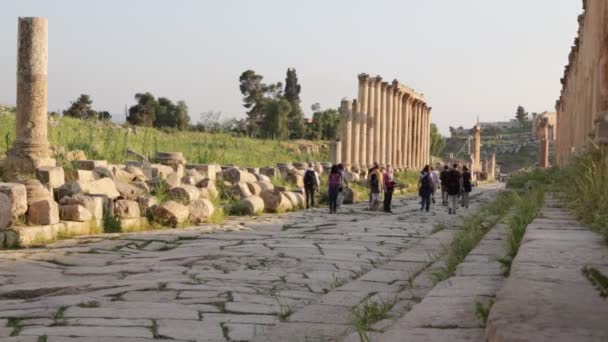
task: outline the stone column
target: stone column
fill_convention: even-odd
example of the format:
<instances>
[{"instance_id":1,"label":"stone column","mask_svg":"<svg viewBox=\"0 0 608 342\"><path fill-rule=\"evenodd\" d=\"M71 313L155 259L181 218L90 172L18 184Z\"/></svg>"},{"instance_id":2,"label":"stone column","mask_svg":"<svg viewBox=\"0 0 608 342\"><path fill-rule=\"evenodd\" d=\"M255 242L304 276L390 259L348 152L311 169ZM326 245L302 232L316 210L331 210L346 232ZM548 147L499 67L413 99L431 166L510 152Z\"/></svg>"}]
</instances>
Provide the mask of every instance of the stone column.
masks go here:
<instances>
[{"instance_id":1,"label":"stone column","mask_svg":"<svg viewBox=\"0 0 608 342\"><path fill-rule=\"evenodd\" d=\"M18 25L17 89L16 138L4 164L6 173L11 179L19 173L32 173L38 168L44 166L55 166L56 162L52 159L47 136L47 124L48 120L47 105L48 24L46 18L32 17L19 18Z\"/></svg>"},{"instance_id":2,"label":"stone column","mask_svg":"<svg viewBox=\"0 0 608 342\"><path fill-rule=\"evenodd\" d=\"M393 129L393 117L392 113L393 105L394 90L392 85L388 84L386 88L386 94L385 98L386 104L385 103L386 118L386 129L385 133L386 137L386 145L385 158L386 164L393 165L392 156L393 143L392 139Z\"/></svg>"},{"instance_id":3,"label":"stone column","mask_svg":"<svg viewBox=\"0 0 608 342\"><path fill-rule=\"evenodd\" d=\"M392 122L393 124L391 128L392 151L391 156L391 162L394 168L397 168L397 155L399 148L397 141L397 137L398 131L397 129L398 125L397 104L399 95L398 83L395 81L393 81L392 112Z\"/></svg>"},{"instance_id":4,"label":"stone column","mask_svg":"<svg viewBox=\"0 0 608 342\"><path fill-rule=\"evenodd\" d=\"M374 155L375 133L374 135L375 127L375 117L376 87L376 78L370 77L369 81L368 94L367 117L367 122L366 143L365 147L366 153L366 164L367 168L371 167L375 157Z\"/></svg>"},{"instance_id":5,"label":"stone column","mask_svg":"<svg viewBox=\"0 0 608 342\"><path fill-rule=\"evenodd\" d=\"M411 126L412 124L411 133L411 150L412 168L418 171L419 166L417 156L418 158L417 151L418 147L417 142L417 134L418 116L418 112L420 103L417 99L413 104L412 111Z\"/></svg>"},{"instance_id":6,"label":"stone column","mask_svg":"<svg viewBox=\"0 0 608 342\"><path fill-rule=\"evenodd\" d=\"M537 131L537 135L540 139L539 154L539 168L549 168L549 150L548 127L548 119L545 117L539 120L538 125Z\"/></svg>"},{"instance_id":7,"label":"stone column","mask_svg":"<svg viewBox=\"0 0 608 342\"><path fill-rule=\"evenodd\" d=\"M380 141L380 146L379 151L378 160L381 164L386 165L388 161L386 157L387 143L387 123L386 104L388 82L382 82L380 86Z\"/></svg>"},{"instance_id":8,"label":"stone column","mask_svg":"<svg viewBox=\"0 0 608 342\"><path fill-rule=\"evenodd\" d=\"M359 74L359 118L360 122L359 157L359 166L361 170L365 170L368 164L367 157L368 156L367 151L368 142L367 139L368 129L367 124L368 122L367 117L368 113L369 103L370 80L369 75L365 74Z\"/></svg>"},{"instance_id":9,"label":"stone column","mask_svg":"<svg viewBox=\"0 0 608 342\"><path fill-rule=\"evenodd\" d=\"M427 145L428 141L427 136L427 129L428 107L425 102L425 104L422 108L421 117L422 115L421 124L422 122L421 129L421 165L424 166L428 163L428 149Z\"/></svg>"},{"instance_id":10,"label":"stone column","mask_svg":"<svg viewBox=\"0 0 608 342\"><path fill-rule=\"evenodd\" d=\"M341 141L331 141L330 144L330 160L333 165L337 165L337 164L341 163Z\"/></svg>"},{"instance_id":11,"label":"stone column","mask_svg":"<svg viewBox=\"0 0 608 342\"><path fill-rule=\"evenodd\" d=\"M405 140L404 159L404 163L406 168L410 169L412 168L411 157L411 149L412 145L411 138L411 127L412 107L413 99L411 95L409 95L405 103L405 113L404 124L405 122L404 129Z\"/></svg>"},{"instance_id":12,"label":"stone column","mask_svg":"<svg viewBox=\"0 0 608 342\"><path fill-rule=\"evenodd\" d=\"M397 94L396 105L396 114L397 120L395 124L396 128L396 141L397 151L395 165L396 163L396 168L401 169L403 168L403 164L402 155L404 147L402 143L402 137L404 132L402 130L403 117L402 112L402 99L404 95L403 91L399 90Z\"/></svg>"},{"instance_id":13,"label":"stone column","mask_svg":"<svg viewBox=\"0 0 608 342\"><path fill-rule=\"evenodd\" d=\"M352 107L352 128L351 137L352 141L351 156L351 171L358 170L360 166L359 162L360 150L360 125L359 114L360 110L359 108L359 104L357 100L353 100Z\"/></svg>"},{"instance_id":14,"label":"stone column","mask_svg":"<svg viewBox=\"0 0 608 342\"><path fill-rule=\"evenodd\" d=\"M370 147L372 149L370 166L374 161L379 162L381 138L380 133L381 127L381 121L380 119L381 113L380 109L381 105L381 89L382 77L377 75L374 81L373 91L374 95L373 116L373 131L371 132L373 135L373 139L372 143Z\"/></svg>"},{"instance_id":15,"label":"stone column","mask_svg":"<svg viewBox=\"0 0 608 342\"><path fill-rule=\"evenodd\" d=\"M431 146L431 140L430 136L431 130L431 115L432 107L427 107L427 115L426 130L427 128L426 138L427 144L425 153L426 153L427 162L428 164L432 163Z\"/></svg>"},{"instance_id":16,"label":"stone column","mask_svg":"<svg viewBox=\"0 0 608 342\"><path fill-rule=\"evenodd\" d=\"M351 166L352 135L352 114L351 110L352 106L350 102L346 99L343 99L341 103L340 110L340 120L344 122L342 131L341 135L342 149L341 153L342 157L342 162L345 168L349 170Z\"/></svg>"},{"instance_id":17,"label":"stone column","mask_svg":"<svg viewBox=\"0 0 608 342\"><path fill-rule=\"evenodd\" d=\"M472 129L473 143L472 160L473 158L472 172L479 172L480 170L480 157L481 151L480 153L481 144L480 139L481 141L481 132L480 128L477 123Z\"/></svg>"},{"instance_id":18,"label":"stone column","mask_svg":"<svg viewBox=\"0 0 608 342\"><path fill-rule=\"evenodd\" d=\"M402 148L401 157L401 165L404 170L407 166L407 152L408 144L407 140L408 136L407 131L407 105L411 95L405 92L401 101L401 114L402 118L401 125L401 144Z\"/></svg>"},{"instance_id":19,"label":"stone column","mask_svg":"<svg viewBox=\"0 0 608 342\"><path fill-rule=\"evenodd\" d=\"M492 154L490 161L490 170L489 168L490 173L489 174L490 180L496 180L496 154Z\"/></svg>"}]
</instances>

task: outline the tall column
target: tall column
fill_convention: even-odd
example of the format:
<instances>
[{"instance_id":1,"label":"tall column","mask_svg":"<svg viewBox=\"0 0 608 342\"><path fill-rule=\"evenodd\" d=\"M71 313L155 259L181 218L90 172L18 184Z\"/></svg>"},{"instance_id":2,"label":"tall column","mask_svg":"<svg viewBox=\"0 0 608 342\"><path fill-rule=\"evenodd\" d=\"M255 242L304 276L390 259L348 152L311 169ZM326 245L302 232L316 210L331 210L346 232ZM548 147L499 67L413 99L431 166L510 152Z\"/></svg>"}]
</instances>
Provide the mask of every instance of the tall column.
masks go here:
<instances>
[{"instance_id":1,"label":"tall column","mask_svg":"<svg viewBox=\"0 0 608 342\"><path fill-rule=\"evenodd\" d=\"M353 100L352 105L352 128L351 137L352 141L351 158L351 171L359 169L360 165L359 160L360 152L360 126L359 113L360 111L359 107L359 103L357 100Z\"/></svg>"},{"instance_id":2,"label":"tall column","mask_svg":"<svg viewBox=\"0 0 608 342\"><path fill-rule=\"evenodd\" d=\"M432 107L427 107L427 121L426 126L427 130L426 137L427 143L426 152L427 158L429 165L432 161L431 148L431 137L430 139L431 129L430 127L431 123L431 113Z\"/></svg>"},{"instance_id":3,"label":"tall column","mask_svg":"<svg viewBox=\"0 0 608 342\"><path fill-rule=\"evenodd\" d=\"M340 113L340 120L344 122L342 128L341 138L342 144L342 149L341 153L342 157L342 162L345 168L350 170L351 165L351 161L352 137L352 114L351 109L352 107L350 101L346 99L341 100Z\"/></svg>"},{"instance_id":4,"label":"tall column","mask_svg":"<svg viewBox=\"0 0 608 342\"><path fill-rule=\"evenodd\" d=\"M409 94L405 102L405 109L404 126L405 143L404 154L404 166L411 170L411 126L412 104L412 98Z\"/></svg>"},{"instance_id":5,"label":"tall column","mask_svg":"<svg viewBox=\"0 0 608 342\"><path fill-rule=\"evenodd\" d=\"M376 91L376 78L370 77L369 81L368 94L367 117L367 141L365 146L367 167L370 168L375 159L373 147L375 142L375 137L374 133L375 129L375 113Z\"/></svg>"},{"instance_id":6,"label":"tall column","mask_svg":"<svg viewBox=\"0 0 608 342\"><path fill-rule=\"evenodd\" d=\"M369 83L370 79L368 74L360 74L359 77L359 110L360 128L359 151L359 166L362 171L366 169L368 164L367 159L367 147L368 143L367 138L368 129L367 124L367 119L369 104L369 90L370 88Z\"/></svg>"},{"instance_id":7,"label":"tall column","mask_svg":"<svg viewBox=\"0 0 608 342\"><path fill-rule=\"evenodd\" d=\"M402 125L403 120L402 111L402 99L404 94L402 90L399 90L396 101L396 114L397 118L396 127L396 141L397 147L396 164L398 169L402 169L403 167L402 152L403 154L402 134L403 136Z\"/></svg>"},{"instance_id":8,"label":"tall column","mask_svg":"<svg viewBox=\"0 0 608 342\"><path fill-rule=\"evenodd\" d=\"M425 162L425 157L426 141L425 137L426 131L426 113L427 107L426 103L421 107L420 116L420 123L421 123L419 128L420 132L420 155L419 153L420 166L423 167L426 165Z\"/></svg>"},{"instance_id":9,"label":"tall column","mask_svg":"<svg viewBox=\"0 0 608 342\"><path fill-rule=\"evenodd\" d=\"M387 143L387 126L386 103L386 98L388 82L382 82L380 86L380 140L379 144L380 146L379 150L378 159L379 163L386 165L387 163L386 155Z\"/></svg>"},{"instance_id":10,"label":"tall column","mask_svg":"<svg viewBox=\"0 0 608 342\"><path fill-rule=\"evenodd\" d=\"M380 148L381 138L380 134L381 126L381 118L380 120L381 112L380 110L381 106L381 90L382 76L376 76L373 89L374 96L373 117L373 143L371 144L372 154L371 162L373 163L374 161L380 163Z\"/></svg>"},{"instance_id":11,"label":"tall column","mask_svg":"<svg viewBox=\"0 0 608 342\"><path fill-rule=\"evenodd\" d=\"M407 140L407 104L411 94L405 93L404 94L401 101L401 114L402 118L401 125L401 138L400 136L402 149L401 156L401 164L402 168L407 168L407 149L408 145Z\"/></svg>"},{"instance_id":12,"label":"tall column","mask_svg":"<svg viewBox=\"0 0 608 342\"><path fill-rule=\"evenodd\" d=\"M420 133L419 129L421 125L420 122L420 113L422 103L418 102L415 108L413 125L414 123L413 136L413 153L414 163L416 170L420 169Z\"/></svg>"},{"instance_id":13,"label":"tall column","mask_svg":"<svg viewBox=\"0 0 608 342\"><path fill-rule=\"evenodd\" d=\"M385 98L386 104L385 103L386 119L387 123L385 132L386 140L385 163L388 164L393 165L392 156L392 152L393 146L392 142L393 126L393 117L392 113L394 92L392 84L388 84L386 88L386 94Z\"/></svg>"},{"instance_id":14,"label":"tall column","mask_svg":"<svg viewBox=\"0 0 608 342\"><path fill-rule=\"evenodd\" d=\"M480 128L477 123L473 128L472 131L473 139L473 143L472 160L473 158L472 172L479 172L480 170L480 148L481 144L480 142L481 136L481 132Z\"/></svg>"},{"instance_id":15,"label":"tall column","mask_svg":"<svg viewBox=\"0 0 608 342\"><path fill-rule=\"evenodd\" d=\"M46 18L34 17L24 17L18 19L18 52L17 69L16 138L4 164L6 174L12 177L19 173L33 173L39 166L55 166L56 162L52 159L47 136L47 83L48 47L48 23Z\"/></svg>"},{"instance_id":16,"label":"tall column","mask_svg":"<svg viewBox=\"0 0 608 342\"><path fill-rule=\"evenodd\" d=\"M391 162L394 168L397 168L397 155L399 148L397 141L397 136L398 132L397 128L398 126L397 105L399 94L398 84L395 80L393 83L392 110L392 123L393 123L391 131L392 149Z\"/></svg>"},{"instance_id":17,"label":"tall column","mask_svg":"<svg viewBox=\"0 0 608 342\"><path fill-rule=\"evenodd\" d=\"M549 150L548 127L548 120L546 117L541 119L538 125L537 134L540 138L539 155L539 168L549 168Z\"/></svg>"}]
</instances>

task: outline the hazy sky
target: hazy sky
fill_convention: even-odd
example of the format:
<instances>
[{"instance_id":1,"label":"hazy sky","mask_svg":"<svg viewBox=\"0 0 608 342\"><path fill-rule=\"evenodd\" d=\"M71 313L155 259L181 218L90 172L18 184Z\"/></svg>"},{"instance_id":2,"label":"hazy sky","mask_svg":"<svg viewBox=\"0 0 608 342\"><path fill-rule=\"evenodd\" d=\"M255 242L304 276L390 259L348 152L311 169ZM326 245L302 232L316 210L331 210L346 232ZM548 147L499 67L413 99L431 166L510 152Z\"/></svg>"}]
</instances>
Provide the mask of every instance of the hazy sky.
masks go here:
<instances>
[{"instance_id":1,"label":"hazy sky","mask_svg":"<svg viewBox=\"0 0 608 342\"><path fill-rule=\"evenodd\" d=\"M0 103L15 104L17 17L22 16L43 16L49 18L49 110L63 110L81 93L91 94L96 110L109 110L119 120L124 120L124 106L133 104L134 93L149 91L156 95L187 102L194 122L202 111L221 110L224 118L245 116L237 81L242 71L252 68L269 82L284 81L286 68L295 67L302 87L302 108L310 116L310 105L318 101L323 108L338 107L341 98L357 96L357 73L364 72L391 80L395 78L425 95L433 109L432 118L446 134L449 126L471 126L478 114L482 121L503 120L513 117L517 105L522 104L530 112L552 110L561 88L559 81L577 30L577 17L582 11L582 0L239 0L208 1L200 0L153 1L149 0L38 0L1 0L0 25Z\"/></svg>"}]
</instances>

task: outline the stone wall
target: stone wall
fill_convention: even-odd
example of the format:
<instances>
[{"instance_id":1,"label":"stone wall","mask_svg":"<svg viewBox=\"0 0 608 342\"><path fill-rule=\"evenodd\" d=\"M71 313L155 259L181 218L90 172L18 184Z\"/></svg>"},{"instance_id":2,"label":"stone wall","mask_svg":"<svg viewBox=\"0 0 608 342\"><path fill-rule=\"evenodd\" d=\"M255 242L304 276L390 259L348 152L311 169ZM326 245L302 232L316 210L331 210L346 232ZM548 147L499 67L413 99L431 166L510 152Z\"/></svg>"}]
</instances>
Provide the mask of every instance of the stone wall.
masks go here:
<instances>
[{"instance_id":1,"label":"stone wall","mask_svg":"<svg viewBox=\"0 0 608 342\"><path fill-rule=\"evenodd\" d=\"M557 122L558 126L556 152L558 166L564 166L576 155L586 151L593 144L608 144L608 1L602 0L583 0L584 13L579 18L579 32L569 57L569 63L566 67L562 81L563 88L556 107L558 113Z\"/></svg>"}]
</instances>

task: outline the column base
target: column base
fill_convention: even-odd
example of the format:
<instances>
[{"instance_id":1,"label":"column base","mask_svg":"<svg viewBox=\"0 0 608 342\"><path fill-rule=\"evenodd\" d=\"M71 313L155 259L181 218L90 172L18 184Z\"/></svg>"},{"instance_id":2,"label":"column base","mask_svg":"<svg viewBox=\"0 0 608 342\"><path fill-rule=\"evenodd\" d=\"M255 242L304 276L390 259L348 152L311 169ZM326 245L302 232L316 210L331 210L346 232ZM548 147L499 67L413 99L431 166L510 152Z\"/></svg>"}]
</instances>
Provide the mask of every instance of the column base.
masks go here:
<instances>
[{"instance_id":1,"label":"column base","mask_svg":"<svg viewBox=\"0 0 608 342\"><path fill-rule=\"evenodd\" d=\"M21 175L25 176L34 174L38 168L46 166L55 167L57 164L55 159L49 157L47 158L33 158L29 156L25 156L13 154L9 154L5 159L2 166L2 173L5 178L9 180L17 180Z\"/></svg>"}]
</instances>

